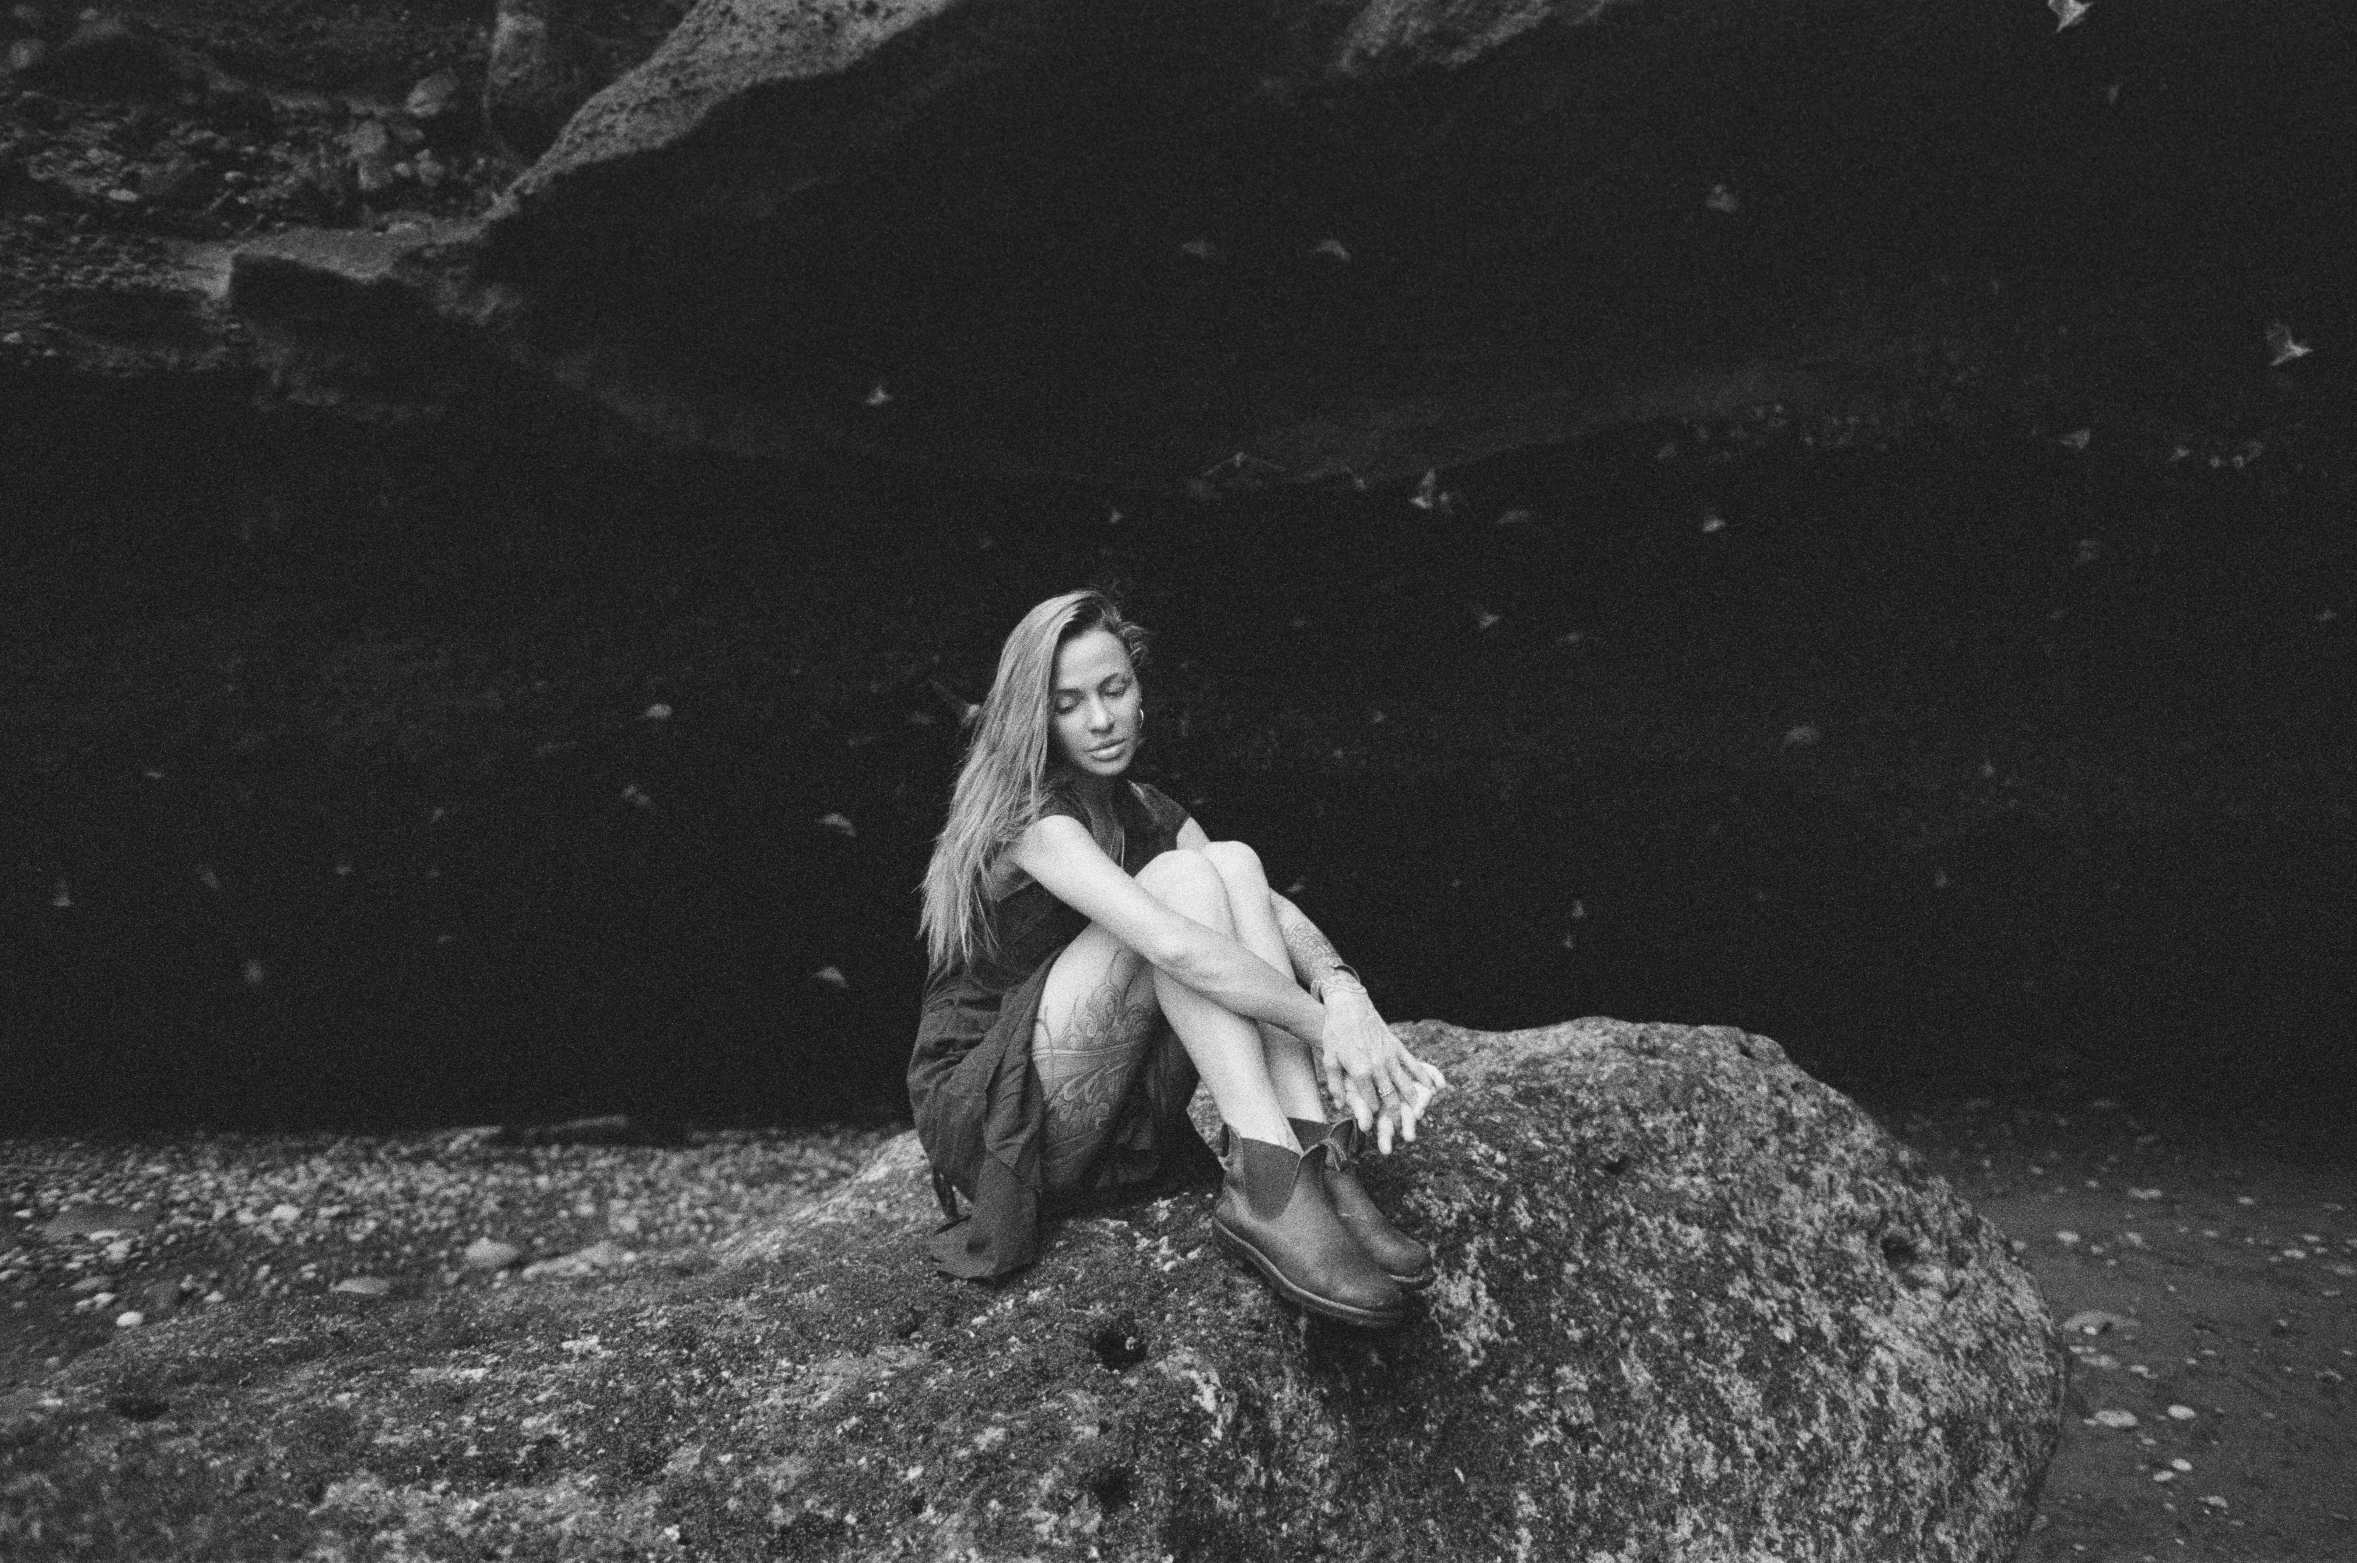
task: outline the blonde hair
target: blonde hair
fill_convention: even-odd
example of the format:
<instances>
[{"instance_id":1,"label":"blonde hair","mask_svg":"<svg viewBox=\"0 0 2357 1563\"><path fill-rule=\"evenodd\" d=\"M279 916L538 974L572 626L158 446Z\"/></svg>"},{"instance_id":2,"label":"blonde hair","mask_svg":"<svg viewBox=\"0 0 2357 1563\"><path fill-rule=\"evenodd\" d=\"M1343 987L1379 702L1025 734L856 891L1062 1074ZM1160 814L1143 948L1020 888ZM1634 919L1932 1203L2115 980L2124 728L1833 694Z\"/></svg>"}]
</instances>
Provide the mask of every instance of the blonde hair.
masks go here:
<instances>
[{"instance_id":1,"label":"blonde hair","mask_svg":"<svg viewBox=\"0 0 2357 1563\"><path fill-rule=\"evenodd\" d=\"M988 913L987 879L998 855L1042 815L1051 791L1053 683L1056 654L1070 639L1102 627L1120 638L1135 668L1145 660L1147 635L1104 592L1083 589L1048 599L1028 611L1004 642L989 696L967 719L972 735L953 789L947 823L940 834L922 884L921 928L934 972L950 970L996 951Z\"/></svg>"}]
</instances>

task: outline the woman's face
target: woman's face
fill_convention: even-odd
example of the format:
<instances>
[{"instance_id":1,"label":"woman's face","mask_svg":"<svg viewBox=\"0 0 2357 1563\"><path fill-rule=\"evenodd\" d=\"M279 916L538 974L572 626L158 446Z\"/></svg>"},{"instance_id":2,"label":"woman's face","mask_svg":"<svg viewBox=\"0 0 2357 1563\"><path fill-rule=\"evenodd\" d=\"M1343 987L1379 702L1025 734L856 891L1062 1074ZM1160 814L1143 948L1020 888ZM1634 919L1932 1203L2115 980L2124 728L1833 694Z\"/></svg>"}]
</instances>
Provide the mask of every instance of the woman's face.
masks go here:
<instances>
[{"instance_id":1,"label":"woman's face","mask_svg":"<svg viewBox=\"0 0 2357 1563\"><path fill-rule=\"evenodd\" d=\"M1060 647L1055 658L1052 698L1052 724L1057 749L1065 760L1086 774L1110 778L1125 771L1135 756L1141 707L1139 689L1127 649L1116 635L1100 626L1073 637Z\"/></svg>"}]
</instances>

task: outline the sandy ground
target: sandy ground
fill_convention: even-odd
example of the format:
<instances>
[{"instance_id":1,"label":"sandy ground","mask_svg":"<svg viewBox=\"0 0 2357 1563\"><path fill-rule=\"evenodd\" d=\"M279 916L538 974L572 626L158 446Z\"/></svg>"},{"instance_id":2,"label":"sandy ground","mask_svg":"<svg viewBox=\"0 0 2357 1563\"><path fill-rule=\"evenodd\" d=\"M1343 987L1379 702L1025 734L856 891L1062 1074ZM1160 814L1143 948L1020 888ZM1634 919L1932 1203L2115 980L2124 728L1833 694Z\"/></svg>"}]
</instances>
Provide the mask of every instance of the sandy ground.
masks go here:
<instances>
[{"instance_id":1,"label":"sandy ground","mask_svg":"<svg viewBox=\"0 0 2357 1563\"><path fill-rule=\"evenodd\" d=\"M2101 1098L2051 1108L1965 1106L1902 1118L1896 1126L2010 1236L2068 1334L2076 1365L2063 1445L2051 1470L2028 1559L2345 1559L2357 1556L2357 1439L2349 1381L2357 1367L2357 1171L2281 1159L2209 1133L2143 1122Z\"/></svg>"},{"instance_id":2,"label":"sandy ground","mask_svg":"<svg viewBox=\"0 0 2357 1563\"><path fill-rule=\"evenodd\" d=\"M2026 1560L2337 1560L2357 1556L2357 1431L2348 1382L2357 1365L2357 1172L2231 1142L2214 1131L2146 1122L2102 1098L2032 1106L1966 1101L1888 1118L2010 1236L2068 1333L2077 1367L2061 1446ZM124 1328L151 1328L174 1309L235 1306L241 1298L359 1286L400 1294L445 1287L531 1285L530 1264L552 1261L626 1267L770 1220L853 1169L880 1138L879 1130L685 1133L657 1145L504 1145L487 1129L403 1136L183 1136L134 1142L64 1139L0 1140L0 1403L35 1394L46 1374ZM47 1233L59 1211L95 1202L121 1210L120 1230L92 1236ZM467 1246L488 1238L518 1250L506 1269L468 1264Z\"/></svg>"}]
</instances>

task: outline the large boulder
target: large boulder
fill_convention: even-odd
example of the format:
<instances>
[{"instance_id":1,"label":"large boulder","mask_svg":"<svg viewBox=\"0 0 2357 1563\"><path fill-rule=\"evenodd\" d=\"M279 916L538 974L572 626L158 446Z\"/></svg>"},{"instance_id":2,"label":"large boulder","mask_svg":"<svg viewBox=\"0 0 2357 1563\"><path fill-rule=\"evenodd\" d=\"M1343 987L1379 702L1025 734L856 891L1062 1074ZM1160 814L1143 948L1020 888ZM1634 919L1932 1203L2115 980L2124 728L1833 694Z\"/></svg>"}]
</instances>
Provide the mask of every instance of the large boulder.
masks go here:
<instances>
[{"instance_id":1,"label":"large boulder","mask_svg":"<svg viewBox=\"0 0 2357 1563\"><path fill-rule=\"evenodd\" d=\"M1414 1149L1370 1167L1369 1182L1437 1245L1443 1277L1408 1326L1383 1336L1306 1323L1207 1246L1205 1191L1061 1224L1037 1268L992 1291L932 1275L919 1241L935 1216L920 1152L903 1136L833 1197L700 1267L650 1278L538 1282L403 1305L344 1299L204 1314L140 1332L0 1408L0 1546L12 1560L46 1557L1176 1557L1997 1560L2013 1557L2058 1433L2065 1362L2034 1287L1997 1234L1853 1104L1804 1075L1770 1042L1736 1032L1591 1020L1505 1036L1420 1025L1415 1040L1456 1082Z\"/></svg>"}]
</instances>

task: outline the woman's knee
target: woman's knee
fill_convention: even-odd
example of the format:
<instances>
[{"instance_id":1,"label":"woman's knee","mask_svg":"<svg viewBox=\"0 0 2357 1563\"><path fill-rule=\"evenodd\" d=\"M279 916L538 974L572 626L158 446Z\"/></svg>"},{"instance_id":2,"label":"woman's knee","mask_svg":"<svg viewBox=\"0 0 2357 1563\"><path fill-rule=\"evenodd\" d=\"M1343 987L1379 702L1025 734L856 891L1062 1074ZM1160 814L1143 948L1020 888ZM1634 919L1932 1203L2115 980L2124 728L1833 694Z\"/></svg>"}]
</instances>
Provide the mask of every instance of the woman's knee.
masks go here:
<instances>
[{"instance_id":1,"label":"woman's knee","mask_svg":"<svg viewBox=\"0 0 2357 1563\"><path fill-rule=\"evenodd\" d=\"M1266 888L1265 869L1255 849L1240 840L1208 842L1197 850L1231 887Z\"/></svg>"},{"instance_id":2,"label":"woman's knee","mask_svg":"<svg viewBox=\"0 0 2357 1563\"><path fill-rule=\"evenodd\" d=\"M1153 858L1136 875L1137 882L1165 904L1203 922L1223 922L1229 915L1227 879L1201 850L1177 847Z\"/></svg>"}]
</instances>

